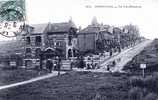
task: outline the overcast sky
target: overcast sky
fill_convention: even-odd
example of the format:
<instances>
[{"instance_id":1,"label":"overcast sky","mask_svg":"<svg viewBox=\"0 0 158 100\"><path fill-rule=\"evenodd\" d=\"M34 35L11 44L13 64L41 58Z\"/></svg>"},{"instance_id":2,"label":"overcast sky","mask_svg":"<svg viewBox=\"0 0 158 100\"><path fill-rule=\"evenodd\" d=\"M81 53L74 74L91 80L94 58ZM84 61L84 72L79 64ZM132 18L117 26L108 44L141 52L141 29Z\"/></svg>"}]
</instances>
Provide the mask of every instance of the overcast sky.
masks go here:
<instances>
[{"instance_id":1,"label":"overcast sky","mask_svg":"<svg viewBox=\"0 0 158 100\"><path fill-rule=\"evenodd\" d=\"M149 38L153 38L158 37L158 20L157 22L158 15L157 10L158 12L158 0L26 0L26 6L28 22L31 24L32 23L36 23L59 22L63 22L67 21L72 17L73 20L77 26L82 26L82 28L86 27L87 25L91 23L93 16L97 16L98 22L102 23L116 26L120 26L128 24L132 24L136 25L140 28L141 34L141 35L146 37ZM139 6L139 8L124 8L126 7L120 8L111 8L111 6L118 7L118 5L123 6L128 6L130 5L135 6ZM102 7L96 8L97 5L104 6L104 7ZM86 5L89 5L93 8L87 8ZM109 7L105 7L106 6L110 6L110 9Z\"/></svg>"}]
</instances>

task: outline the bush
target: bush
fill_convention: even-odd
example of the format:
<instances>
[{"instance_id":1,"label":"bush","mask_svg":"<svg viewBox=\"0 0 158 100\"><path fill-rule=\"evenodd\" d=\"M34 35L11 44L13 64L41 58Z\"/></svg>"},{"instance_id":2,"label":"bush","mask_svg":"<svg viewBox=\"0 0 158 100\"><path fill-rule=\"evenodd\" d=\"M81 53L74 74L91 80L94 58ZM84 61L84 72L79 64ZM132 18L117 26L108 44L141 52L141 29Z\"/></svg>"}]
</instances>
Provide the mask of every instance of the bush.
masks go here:
<instances>
[{"instance_id":1,"label":"bush","mask_svg":"<svg viewBox=\"0 0 158 100\"><path fill-rule=\"evenodd\" d=\"M142 99L143 95L143 90L142 89L138 87L133 87L135 88L131 88L128 93L129 99L130 100L144 100Z\"/></svg>"},{"instance_id":2,"label":"bush","mask_svg":"<svg viewBox=\"0 0 158 100\"><path fill-rule=\"evenodd\" d=\"M96 93L95 97L91 100L108 100L106 96L103 96L98 93Z\"/></svg>"},{"instance_id":3,"label":"bush","mask_svg":"<svg viewBox=\"0 0 158 100\"><path fill-rule=\"evenodd\" d=\"M113 71L112 76L119 77L123 74L119 72L114 72Z\"/></svg>"},{"instance_id":4,"label":"bush","mask_svg":"<svg viewBox=\"0 0 158 100\"><path fill-rule=\"evenodd\" d=\"M155 72L151 75L158 79L158 72Z\"/></svg>"},{"instance_id":5,"label":"bush","mask_svg":"<svg viewBox=\"0 0 158 100\"><path fill-rule=\"evenodd\" d=\"M151 76L147 76L144 80L144 84L145 86L149 91L158 93L158 84L157 86L158 82L158 76L153 75L155 76L153 76L149 75Z\"/></svg>"},{"instance_id":6,"label":"bush","mask_svg":"<svg viewBox=\"0 0 158 100\"><path fill-rule=\"evenodd\" d=\"M81 56L81 58L80 56L74 64L74 66L77 66L79 68L83 68L87 65L86 64L84 60L83 56Z\"/></svg>"},{"instance_id":7,"label":"bush","mask_svg":"<svg viewBox=\"0 0 158 100\"><path fill-rule=\"evenodd\" d=\"M144 100L157 100L158 97L157 94L153 93L149 93L149 94L145 96Z\"/></svg>"},{"instance_id":8,"label":"bush","mask_svg":"<svg viewBox=\"0 0 158 100\"><path fill-rule=\"evenodd\" d=\"M130 78L129 81L129 85L132 87L140 87L140 88L144 87L144 85L143 78L135 76L134 76Z\"/></svg>"}]
</instances>

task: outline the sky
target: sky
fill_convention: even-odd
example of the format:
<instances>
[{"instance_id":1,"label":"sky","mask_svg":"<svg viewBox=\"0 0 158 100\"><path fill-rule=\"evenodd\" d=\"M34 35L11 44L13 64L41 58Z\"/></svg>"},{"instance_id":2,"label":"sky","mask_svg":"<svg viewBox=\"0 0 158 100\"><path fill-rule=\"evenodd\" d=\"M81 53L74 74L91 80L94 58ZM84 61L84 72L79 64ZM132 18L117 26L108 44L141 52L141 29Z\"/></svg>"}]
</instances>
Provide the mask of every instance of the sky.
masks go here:
<instances>
[{"instance_id":1,"label":"sky","mask_svg":"<svg viewBox=\"0 0 158 100\"><path fill-rule=\"evenodd\" d=\"M155 11L158 11L158 0L26 0L26 5L27 21L29 24L42 23L46 23L50 22L54 23L59 22L67 22L71 17L77 27L81 26L83 28L91 24L92 19L95 15L97 18L98 22L114 26L121 26L129 24L133 24L138 26L140 29L141 35L147 38L151 39L158 38L158 23L157 19L158 17L158 13ZM124 6L129 6L127 7Z\"/></svg>"}]
</instances>

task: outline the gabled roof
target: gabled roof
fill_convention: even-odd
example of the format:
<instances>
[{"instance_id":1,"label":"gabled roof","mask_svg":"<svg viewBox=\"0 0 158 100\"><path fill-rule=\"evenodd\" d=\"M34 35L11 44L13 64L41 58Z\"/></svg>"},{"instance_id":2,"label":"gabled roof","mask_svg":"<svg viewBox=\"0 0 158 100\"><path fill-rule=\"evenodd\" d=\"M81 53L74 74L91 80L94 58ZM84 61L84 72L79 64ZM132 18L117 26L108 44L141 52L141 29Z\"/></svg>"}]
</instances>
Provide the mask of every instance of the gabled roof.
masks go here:
<instances>
[{"instance_id":1,"label":"gabled roof","mask_svg":"<svg viewBox=\"0 0 158 100\"><path fill-rule=\"evenodd\" d=\"M79 33L96 33L100 31L101 27L97 26L95 26L89 25L89 26L80 31Z\"/></svg>"},{"instance_id":2,"label":"gabled roof","mask_svg":"<svg viewBox=\"0 0 158 100\"><path fill-rule=\"evenodd\" d=\"M70 28L76 28L75 25L69 22L64 22L66 23L52 23L51 26L51 30L50 28L49 32L55 32L53 33L57 32L55 33L62 32L68 32Z\"/></svg>"},{"instance_id":3,"label":"gabled roof","mask_svg":"<svg viewBox=\"0 0 158 100\"><path fill-rule=\"evenodd\" d=\"M117 33L121 33L123 31L118 27L114 27L113 30L114 34L116 32Z\"/></svg>"},{"instance_id":4,"label":"gabled roof","mask_svg":"<svg viewBox=\"0 0 158 100\"><path fill-rule=\"evenodd\" d=\"M44 23L40 24L34 24L30 25L33 27L33 32L31 33L44 33L45 29L48 27L49 23Z\"/></svg>"},{"instance_id":5,"label":"gabled roof","mask_svg":"<svg viewBox=\"0 0 158 100\"><path fill-rule=\"evenodd\" d=\"M68 32L70 28L76 28L75 24L72 22L66 22L64 23L51 23L53 24L49 23L35 24L30 25L32 28L33 26L33 30L32 33L35 34L44 33L45 31L50 32L58 33L59 32Z\"/></svg>"},{"instance_id":6,"label":"gabled roof","mask_svg":"<svg viewBox=\"0 0 158 100\"><path fill-rule=\"evenodd\" d=\"M113 39L115 37L111 34L108 34L108 31L106 34L102 34L104 35L104 39Z\"/></svg>"},{"instance_id":7,"label":"gabled roof","mask_svg":"<svg viewBox=\"0 0 158 100\"><path fill-rule=\"evenodd\" d=\"M103 39L110 40L114 38L113 34L109 33L111 32L106 31L102 31L102 32L98 34L98 39Z\"/></svg>"}]
</instances>

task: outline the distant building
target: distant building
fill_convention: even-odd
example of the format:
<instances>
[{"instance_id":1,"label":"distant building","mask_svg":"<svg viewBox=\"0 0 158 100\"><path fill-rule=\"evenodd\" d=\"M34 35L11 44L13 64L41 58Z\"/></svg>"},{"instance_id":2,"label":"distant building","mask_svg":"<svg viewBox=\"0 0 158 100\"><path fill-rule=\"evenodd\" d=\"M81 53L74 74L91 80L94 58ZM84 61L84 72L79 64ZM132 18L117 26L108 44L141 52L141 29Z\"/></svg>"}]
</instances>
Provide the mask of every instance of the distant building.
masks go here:
<instances>
[{"instance_id":1,"label":"distant building","mask_svg":"<svg viewBox=\"0 0 158 100\"><path fill-rule=\"evenodd\" d=\"M113 29L113 33L115 44L116 47L119 48L121 47L121 36L123 32L122 31L119 27L114 27Z\"/></svg>"},{"instance_id":2,"label":"distant building","mask_svg":"<svg viewBox=\"0 0 158 100\"><path fill-rule=\"evenodd\" d=\"M87 51L94 52L100 49L104 49L103 48L108 46L109 42L111 42L114 37L113 35L112 37L112 33L109 30L110 26L106 25L98 24L97 20L96 19L95 17L92 21L92 24L87 26L87 27L79 31L78 36L78 47L80 52L85 52Z\"/></svg>"}]
</instances>

